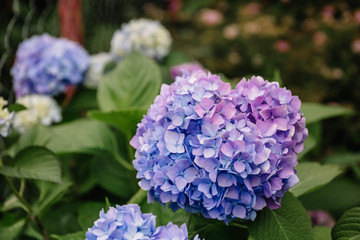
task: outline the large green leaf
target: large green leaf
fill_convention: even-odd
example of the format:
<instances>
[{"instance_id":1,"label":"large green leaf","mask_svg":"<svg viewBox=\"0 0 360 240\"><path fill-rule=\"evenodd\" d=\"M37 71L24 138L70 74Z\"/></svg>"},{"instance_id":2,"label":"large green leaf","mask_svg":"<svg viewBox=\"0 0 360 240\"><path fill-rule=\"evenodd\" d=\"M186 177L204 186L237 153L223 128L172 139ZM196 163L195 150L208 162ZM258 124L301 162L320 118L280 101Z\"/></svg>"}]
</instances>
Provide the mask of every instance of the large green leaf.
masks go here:
<instances>
[{"instance_id":1,"label":"large green leaf","mask_svg":"<svg viewBox=\"0 0 360 240\"><path fill-rule=\"evenodd\" d=\"M9 240L15 239L20 233L24 227L26 223L25 219L21 219L10 226L2 227L0 227L0 239Z\"/></svg>"},{"instance_id":2,"label":"large green leaf","mask_svg":"<svg viewBox=\"0 0 360 240\"><path fill-rule=\"evenodd\" d=\"M344 177L340 177L336 178L328 184L321 188L317 190L301 196L299 198L307 210L316 210L320 209L330 211L335 214L342 214L346 210L353 207L360 205L360 185L357 183Z\"/></svg>"},{"instance_id":3,"label":"large green leaf","mask_svg":"<svg viewBox=\"0 0 360 240\"><path fill-rule=\"evenodd\" d=\"M306 103L302 103L301 111L305 114L304 115L306 119L306 123L308 124L329 118L339 116L353 113L353 111L349 109L339 106L333 106L316 103L304 102Z\"/></svg>"},{"instance_id":4,"label":"large green leaf","mask_svg":"<svg viewBox=\"0 0 360 240\"><path fill-rule=\"evenodd\" d=\"M130 171L119 164L116 160L112 158L99 157L93 162L92 171L95 178L96 183L108 191L120 197L127 199L131 197L138 189L137 181L134 171Z\"/></svg>"},{"instance_id":5,"label":"large green leaf","mask_svg":"<svg viewBox=\"0 0 360 240\"><path fill-rule=\"evenodd\" d=\"M94 111L92 111L88 112L88 116L94 119L104 122L113 126L117 128L124 133L131 133L136 130L137 125L141 120L146 112L146 110L144 109L125 109L121 110L108 112Z\"/></svg>"},{"instance_id":6,"label":"large green leaf","mask_svg":"<svg viewBox=\"0 0 360 240\"><path fill-rule=\"evenodd\" d=\"M331 240L331 228L322 226L317 226L313 228L314 236L314 240Z\"/></svg>"},{"instance_id":7,"label":"large green leaf","mask_svg":"<svg viewBox=\"0 0 360 240\"><path fill-rule=\"evenodd\" d=\"M25 227L26 221L25 219L19 219L17 215L8 213L6 213L1 216L0 221L0 239L9 240L15 239L21 232L24 227Z\"/></svg>"},{"instance_id":8,"label":"large green leaf","mask_svg":"<svg viewBox=\"0 0 360 240\"><path fill-rule=\"evenodd\" d=\"M337 240L359 240L360 238L360 207L356 207L345 212L339 220L335 225L331 232L332 238L332 239Z\"/></svg>"},{"instance_id":9,"label":"large green leaf","mask_svg":"<svg viewBox=\"0 0 360 240\"><path fill-rule=\"evenodd\" d=\"M28 146L44 146L48 148L56 154L87 153L91 154L106 153L110 153L114 154L118 152L118 144L115 135L110 130L107 125L98 121L87 119L81 119L73 121L51 127L37 126L21 135L13 153L15 153Z\"/></svg>"},{"instance_id":10,"label":"large green leaf","mask_svg":"<svg viewBox=\"0 0 360 240\"><path fill-rule=\"evenodd\" d=\"M298 200L291 194L287 193L283 198L281 204L282 205L279 209L273 210L266 208L259 212L257 217L254 222L249 223L249 230L251 235L254 240L261 240L265 239L270 240L308 240L312 239L312 231L310 218L306 211Z\"/></svg>"},{"instance_id":11,"label":"large green leaf","mask_svg":"<svg viewBox=\"0 0 360 240\"><path fill-rule=\"evenodd\" d=\"M10 155L13 156L18 152L27 147L32 146L43 146L45 147L51 139L53 134L49 128L39 124L30 129L20 136L19 140L17 141L16 145L13 145L9 152Z\"/></svg>"},{"instance_id":12,"label":"large green leaf","mask_svg":"<svg viewBox=\"0 0 360 240\"><path fill-rule=\"evenodd\" d=\"M346 165L356 164L360 162L360 153L356 153L344 152L345 153L340 153L334 154L326 158L323 162L327 164L348 164Z\"/></svg>"},{"instance_id":13,"label":"large green leaf","mask_svg":"<svg viewBox=\"0 0 360 240\"><path fill-rule=\"evenodd\" d=\"M117 143L116 139L114 135L105 124L94 120L85 119L81 119L52 127L53 135L51 141L48 142L47 147L52 150L57 154L80 153L86 153L95 154L101 152L113 153L117 153Z\"/></svg>"},{"instance_id":14,"label":"large green leaf","mask_svg":"<svg viewBox=\"0 0 360 240\"><path fill-rule=\"evenodd\" d=\"M299 181L295 186L290 189L293 195L297 197L301 195L312 191L328 183L342 172L342 170L339 166L335 165L321 165L316 162L303 162L298 164L296 168Z\"/></svg>"},{"instance_id":15,"label":"large green leaf","mask_svg":"<svg viewBox=\"0 0 360 240\"><path fill-rule=\"evenodd\" d=\"M0 169L0 173L1 173L7 176L14 177L33 179L43 180L48 181L59 183L61 182L61 169L58 161L56 156L52 152L47 149L43 147L28 147L19 152L15 157L13 166L5 166Z\"/></svg>"},{"instance_id":16,"label":"large green leaf","mask_svg":"<svg viewBox=\"0 0 360 240\"><path fill-rule=\"evenodd\" d=\"M139 108L147 108L153 102L155 97L159 92L161 81L161 73L159 68L153 60L134 52L129 55L122 61L111 71L104 75L99 87L97 97L100 108L103 111L115 111L130 107Z\"/></svg>"},{"instance_id":17,"label":"large green leaf","mask_svg":"<svg viewBox=\"0 0 360 240\"><path fill-rule=\"evenodd\" d=\"M87 203L82 203L82 204L78 210L78 221L82 229L85 231L89 228L90 228L94 225L94 221L99 218L99 214L102 208L106 211L105 206L105 201L104 203L98 202L85 202Z\"/></svg>"},{"instance_id":18,"label":"large green leaf","mask_svg":"<svg viewBox=\"0 0 360 240\"><path fill-rule=\"evenodd\" d=\"M77 233L73 233L61 236L57 235L52 235L53 238L59 240L83 240L85 237L85 233L83 232L75 232Z\"/></svg>"}]
</instances>

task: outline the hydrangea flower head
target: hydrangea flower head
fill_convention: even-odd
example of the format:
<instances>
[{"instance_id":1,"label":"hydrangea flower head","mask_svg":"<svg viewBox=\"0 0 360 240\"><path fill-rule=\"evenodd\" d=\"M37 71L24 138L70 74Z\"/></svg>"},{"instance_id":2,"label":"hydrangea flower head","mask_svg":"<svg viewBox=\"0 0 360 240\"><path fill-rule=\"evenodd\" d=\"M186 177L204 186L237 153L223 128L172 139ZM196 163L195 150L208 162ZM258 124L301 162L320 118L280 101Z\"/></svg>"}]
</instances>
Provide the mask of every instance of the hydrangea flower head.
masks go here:
<instances>
[{"instance_id":1,"label":"hydrangea flower head","mask_svg":"<svg viewBox=\"0 0 360 240\"><path fill-rule=\"evenodd\" d=\"M88 229L86 236L86 240L105 240L109 239L116 240L144 240L148 239L155 240L170 240L174 239L181 240L188 240L188 233L185 223L180 228L170 222L167 226L161 226L156 228L156 217L151 214L143 214L141 211L139 206L135 204L129 204L121 206L117 205L116 208L110 207L106 213L102 210L101 210L99 219L95 221L94 226ZM198 235L193 240L199 240Z\"/></svg>"},{"instance_id":2,"label":"hydrangea flower head","mask_svg":"<svg viewBox=\"0 0 360 240\"><path fill-rule=\"evenodd\" d=\"M101 79L102 75L104 71L106 64L112 61L113 60L113 56L109 53L102 52L97 54L90 56L90 65L86 75L86 78L83 85L89 88L93 88L95 89L99 86Z\"/></svg>"},{"instance_id":3,"label":"hydrangea flower head","mask_svg":"<svg viewBox=\"0 0 360 240\"><path fill-rule=\"evenodd\" d=\"M204 217L223 220L227 222L235 218L255 220L257 211L267 206L272 209L278 208L285 192L299 181L294 168L297 163L297 153L302 151L304 141L308 133L300 109L301 102L297 96L292 96L291 91L279 87L278 83L271 83L259 77L253 77L248 81L244 78L233 91L230 84L222 82L219 76L199 70L176 78L175 82L169 86L163 85L160 93L146 115L138 126L137 133L130 143L136 150L136 158L133 163L138 172L139 184L141 188L148 191L149 202L155 200L164 204L170 202L170 206L175 210L180 207L192 212L201 212Z\"/></svg>"},{"instance_id":4,"label":"hydrangea flower head","mask_svg":"<svg viewBox=\"0 0 360 240\"><path fill-rule=\"evenodd\" d=\"M46 34L38 36L34 36L20 44L16 54L16 59L13 67L11 73L14 78L14 89L18 98L19 97L30 94L56 95L64 91L67 86L80 84L83 80L90 61L87 53L78 43L62 38L56 38Z\"/></svg>"},{"instance_id":5,"label":"hydrangea flower head","mask_svg":"<svg viewBox=\"0 0 360 240\"><path fill-rule=\"evenodd\" d=\"M8 110L5 106L7 105L7 101L2 97L0 97L0 135L4 137L6 137L10 134L14 116L14 112L10 113Z\"/></svg>"},{"instance_id":6,"label":"hydrangea flower head","mask_svg":"<svg viewBox=\"0 0 360 240\"><path fill-rule=\"evenodd\" d=\"M133 50L135 50L151 58L157 59L161 59L167 55L170 49L172 43L172 39L168 30L162 25L157 21L146 19L135 19L127 23L122 25L121 29L117 30L114 34L111 41L111 52L121 58L125 57L128 54Z\"/></svg>"},{"instance_id":7,"label":"hydrangea flower head","mask_svg":"<svg viewBox=\"0 0 360 240\"><path fill-rule=\"evenodd\" d=\"M14 121L14 129L20 133L24 133L27 130L39 123L43 125L49 126L53 123L60 122L62 118L61 114L61 110L54 99L48 96L44 95L27 95L27 96L17 99L17 103L18 103L26 107L26 109L16 113Z\"/></svg>"}]
</instances>

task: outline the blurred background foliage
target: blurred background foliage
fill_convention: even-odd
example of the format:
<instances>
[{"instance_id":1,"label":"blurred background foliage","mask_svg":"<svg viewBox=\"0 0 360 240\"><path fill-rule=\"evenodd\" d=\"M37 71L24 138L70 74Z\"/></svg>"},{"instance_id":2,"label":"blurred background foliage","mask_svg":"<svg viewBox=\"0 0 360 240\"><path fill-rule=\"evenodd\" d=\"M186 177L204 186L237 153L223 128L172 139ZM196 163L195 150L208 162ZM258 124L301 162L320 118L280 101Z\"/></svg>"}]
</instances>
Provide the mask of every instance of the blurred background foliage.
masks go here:
<instances>
[{"instance_id":1,"label":"blurred background foliage","mask_svg":"<svg viewBox=\"0 0 360 240\"><path fill-rule=\"evenodd\" d=\"M360 77L360 2L356 0L340 1L320 1L316 2L308 0L298 1L285 0L277 1L261 1L169 0L165 1L129 0L82 0L82 7L84 34L84 47L92 54L109 50L113 32L131 19L143 17L160 20L170 31L173 38L173 51L163 62L171 65L192 60L198 61L213 73L221 73L235 82L244 76L260 75L267 79L282 79L282 83L303 101L345 106L350 109L354 110L354 114L340 118L333 118L310 124L309 129L317 144L303 159L325 163L340 163L349 166L346 174L319 190L305 195L300 198L306 208L329 210L337 219L343 211L360 203L360 169L359 165L360 155ZM59 37L59 22L57 0L2 0L0 11L0 50L1 54L0 67L1 95L14 102L10 70L15 58L16 48L21 41L33 35L46 32ZM79 164L69 155L62 160L72 172L64 172L65 176L71 177L73 182L82 182L72 187L73 196L78 196L79 200L88 199L101 202L106 195L112 200L122 196L113 196L114 190L95 187L94 179L110 176L91 176L101 159L91 156L90 165ZM73 220L72 210L79 208L79 202L72 202L72 198L65 198L70 203L58 209L57 213L65 223L67 218ZM56 223L49 220L46 227L55 229ZM68 221L65 225L69 228L79 228ZM62 231L58 229L57 234L71 232L69 229ZM91 202L81 208L85 209L90 204L100 204ZM90 158L85 153L81 158ZM112 172L117 179L117 172ZM112 166L107 165L110 172Z\"/></svg>"}]
</instances>

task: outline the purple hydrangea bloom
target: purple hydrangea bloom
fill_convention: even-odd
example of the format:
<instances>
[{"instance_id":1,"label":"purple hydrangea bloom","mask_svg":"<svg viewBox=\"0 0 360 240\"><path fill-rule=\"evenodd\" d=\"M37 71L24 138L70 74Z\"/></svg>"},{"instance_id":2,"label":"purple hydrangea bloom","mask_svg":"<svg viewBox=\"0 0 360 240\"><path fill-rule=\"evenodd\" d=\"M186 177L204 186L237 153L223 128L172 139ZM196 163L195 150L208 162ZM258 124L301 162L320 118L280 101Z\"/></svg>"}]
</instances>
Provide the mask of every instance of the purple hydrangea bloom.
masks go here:
<instances>
[{"instance_id":1,"label":"purple hydrangea bloom","mask_svg":"<svg viewBox=\"0 0 360 240\"><path fill-rule=\"evenodd\" d=\"M161 226L156 228L156 216L149 214L144 214L140 211L140 207L136 204L130 204L121 206L117 205L116 208L110 207L106 213L102 210L101 210L99 219L94 222L94 226L88 229L86 236L86 240L141 240L149 239L154 240L169 240L173 239L182 240L188 240L188 233L186 224L183 224L180 228L170 222L167 226ZM199 240L198 235L193 240Z\"/></svg>"},{"instance_id":2,"label":"purple hydrangea bloom","mask_svg":"<svg viewBox=\"0 0 360 240\"><path fill-rule=\"evenodd\" d=\"M170 74L172 78L177 78L175 77L183 75L184 72L189 73L191 73L198 70L205 70L203 66L200 63L196 62L188 62L190 63L185 63L177 65L174 66L170 68Z\"/></svg>"},{"instance_id":3,"label":"purple hydrangea bloom","mask_svg":"<svg viewBox=\"0 0 360 240\"><path fill-rule=\"evenodd\" d=\"M15 64L11 70L11 73L14 78L14 89L18 98L19 97L30 94L55 95L65 91L67 86L80 84L84 79L85 74L90 62L90 59L87 53L78 43L62 38L56 38L46 34L38 36L34 36L20 44L16 54Z\"/></svg>"},{"instance_id":4,"label":"purple hydrangea bloom","mask_svg":"<svg viewBox=\"0 0 360 240\"><path fill-rule=\"evenodd\" d=\"M308 134L305 124L305 120L300 111L301 102L297 96L292 96L290 91L279 87L278 83L265 81L262 77L253 77L248 81L244 78L233 91L228 83L222 82L218 76L199 70L176 78L175 82L169 86L163 85L160 93L146 115L138 126L137 133L130 143L136 150L136 158L133 163L138 172L139 184L141 188L148 191L148 198L150 202L154 200L164 204L170 202L170 206L175 210L180 207L192 212L201 212L205 217L222 220L227 222L235 218L255 220L257 211L267 206L272 209L280 207L281 199L286 191L298 182L294 168L297 164L297 153L302 151L304 141Z\"/></svg>"}]
</instances>

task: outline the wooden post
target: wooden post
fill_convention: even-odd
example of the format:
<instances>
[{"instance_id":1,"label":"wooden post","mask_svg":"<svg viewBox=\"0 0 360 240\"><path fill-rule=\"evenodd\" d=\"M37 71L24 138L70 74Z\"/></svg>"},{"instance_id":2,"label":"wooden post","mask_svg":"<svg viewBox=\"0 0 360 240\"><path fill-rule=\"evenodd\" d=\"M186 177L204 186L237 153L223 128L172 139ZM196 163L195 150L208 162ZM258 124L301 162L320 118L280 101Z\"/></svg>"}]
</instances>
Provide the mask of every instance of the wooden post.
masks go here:
<instances>
[{"instance_id":1,"label":"wooden post","mask_svg":"<svg viewBox=\"0 0 360 240\"><path fill-rule=\"evenodd\" d=\"M60 25L60 33L61 37L64 37L77 42L83 45L83 33L81 0L58 0L58 6Z\"/></svg>"}]
</instances>

